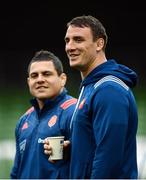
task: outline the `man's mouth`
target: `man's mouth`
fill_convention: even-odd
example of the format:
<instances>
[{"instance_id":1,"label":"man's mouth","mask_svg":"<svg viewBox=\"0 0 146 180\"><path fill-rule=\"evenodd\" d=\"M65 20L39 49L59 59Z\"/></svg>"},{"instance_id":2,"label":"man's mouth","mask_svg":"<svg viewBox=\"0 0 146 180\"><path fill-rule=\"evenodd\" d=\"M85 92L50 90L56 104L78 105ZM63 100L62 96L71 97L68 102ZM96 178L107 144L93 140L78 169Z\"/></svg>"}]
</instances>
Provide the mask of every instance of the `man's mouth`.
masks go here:
<instances>
[{"instance_id":1,"label":"man's mouth","mask_svg":"<svg viewBox=\"0 0 146 180\"><path fill-rule=\"evenodd\" d=\"M75 60L80 56L77 54L70 54L69 57L71 60Z\"/></svg>"},{"instance_id":2,"label":"man's mouth","mask_svg":"<svg viewBox=\"0 0 146 180\"><path fill-rule=\"evenodd\" d=\"M44 86L39 86L35 89L46 89L48 87Z\"/></svg>"}]
</instances>

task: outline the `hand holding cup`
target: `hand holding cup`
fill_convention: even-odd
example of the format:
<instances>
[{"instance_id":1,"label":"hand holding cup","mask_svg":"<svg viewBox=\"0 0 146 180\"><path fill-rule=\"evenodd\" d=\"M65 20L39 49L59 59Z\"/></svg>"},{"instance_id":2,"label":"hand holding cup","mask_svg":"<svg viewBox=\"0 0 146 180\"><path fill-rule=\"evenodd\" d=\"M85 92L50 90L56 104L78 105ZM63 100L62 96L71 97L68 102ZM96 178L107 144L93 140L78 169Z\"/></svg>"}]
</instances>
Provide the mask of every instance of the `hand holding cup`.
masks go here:
<instances>
[{"instance_id":1,"label":"hand holding cup","mask_svg":"<svg viewBox=\"0 0 146 180\"><path fill-rule=\"evenodd\" d=\"M48 160L53 163L57 160L63 159L64 155L63 153L64 149L66 153L67 152L66 150L69 149L70 141L64 141L64 136L59 136L57 137L47 137L44 142L44 152L46 155L50 155L49 156Z\"/></svg>"}]
</instances>

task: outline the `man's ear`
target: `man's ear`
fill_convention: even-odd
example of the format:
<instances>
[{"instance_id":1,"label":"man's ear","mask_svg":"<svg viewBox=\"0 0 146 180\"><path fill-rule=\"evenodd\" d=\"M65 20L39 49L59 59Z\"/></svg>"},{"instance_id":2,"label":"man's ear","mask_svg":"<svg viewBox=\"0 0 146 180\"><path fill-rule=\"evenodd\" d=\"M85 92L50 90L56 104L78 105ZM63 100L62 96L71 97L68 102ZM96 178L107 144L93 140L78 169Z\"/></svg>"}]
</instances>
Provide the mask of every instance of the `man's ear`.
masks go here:
<instances>
[{"instance_id":1,"label":"man's ear","mask_svg":"<svg viewBox=\"0 0 146 180\"><path fill-rule=\"evenodd\" d=\"M105 42L103 38L98 38L97 41L97 51L99 51L103 49L104 45Z\"/></svg>"},{"instance_id":2,"label":"man's ear","mask_svg":"<svg viewBox=\"0 0 146 180\"><path fill-rule=\"evenodd\" d=\"M66 83L67 79L67 75L64 73L63 72L60 76L61 80L61 84L63 88L64 87Z\"/></svg>"}]
</instances>

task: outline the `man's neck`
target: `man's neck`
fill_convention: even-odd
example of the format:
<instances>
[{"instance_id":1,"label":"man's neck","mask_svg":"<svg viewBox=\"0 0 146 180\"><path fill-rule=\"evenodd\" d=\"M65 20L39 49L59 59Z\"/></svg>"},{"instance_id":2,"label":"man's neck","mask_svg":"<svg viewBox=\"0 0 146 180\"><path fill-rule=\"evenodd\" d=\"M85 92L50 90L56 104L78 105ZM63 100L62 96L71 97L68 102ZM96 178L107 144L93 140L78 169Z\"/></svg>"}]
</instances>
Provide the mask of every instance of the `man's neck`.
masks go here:
<instances>
[{"instance_id":1,"label":"man's neck","mask_svg":"<svg viewBox=\"0 0 146 180\"><path fill-rule=\"evenodd\" d=\"M107 60L104 54L103 56L99 57L96 58L92 64L90 64L89 68L85 71L81 71L81 76L82 80L86 77L87 77L89 73L93 71L96 67L106 62Z\"/></svg>"}]
</instances>

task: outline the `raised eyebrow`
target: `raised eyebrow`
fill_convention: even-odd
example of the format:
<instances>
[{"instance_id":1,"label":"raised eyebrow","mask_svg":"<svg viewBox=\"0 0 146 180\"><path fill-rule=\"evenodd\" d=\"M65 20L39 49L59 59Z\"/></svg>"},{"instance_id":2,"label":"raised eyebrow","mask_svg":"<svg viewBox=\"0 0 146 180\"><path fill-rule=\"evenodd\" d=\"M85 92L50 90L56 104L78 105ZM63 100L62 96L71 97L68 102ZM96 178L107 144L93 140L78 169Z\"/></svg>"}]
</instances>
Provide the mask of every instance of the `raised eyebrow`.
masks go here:
<instances>
[{"instance_id":1,"label":"raised eyebrow","mask_svg":"<svg viewBox=\"0 0 146 180\"><path fill-rule=\"evenodd\" d=\"M49 71L42 71L41 74L50 73L51 74L53 72ZM40 73L38 72L33 72L29 74L32 75L36 74L36 75Z\"/></svg>"},{"instance_id":2,"label":"raised eyebrow","mask_svg":"<svg viewBox=\"0 0 146 180\"><path fill-rule=\"evenodd\" d=\"M77 39L85 39L81 36L74 36L72 39L76 40ZM67 41L71 38L65 37L64 40Z\"/></svg>"},{"instance_id":3,"label":"raised eyebrow","mask_svg":"<svg viewBox=\"0 0 146 180\"><path fill-rule=\"evenodd\" d=\"M84 39L84 37L82 36L75 36L74 39Z\"/></svg>"},{"instance_id":4,"label":"raised eyebrow","mask_svg":"<svg viewBox=\"0 0 146 180\"><path fill-rule=\"evenodd\" d=\"M41 73L45 74L43 73L50 73L51 75L52 71L44 71Z\"/></svg>"}]
</instances>

